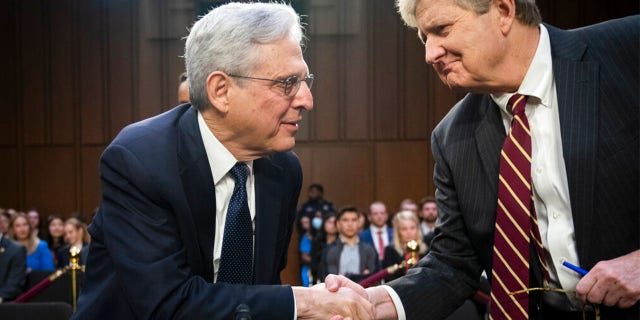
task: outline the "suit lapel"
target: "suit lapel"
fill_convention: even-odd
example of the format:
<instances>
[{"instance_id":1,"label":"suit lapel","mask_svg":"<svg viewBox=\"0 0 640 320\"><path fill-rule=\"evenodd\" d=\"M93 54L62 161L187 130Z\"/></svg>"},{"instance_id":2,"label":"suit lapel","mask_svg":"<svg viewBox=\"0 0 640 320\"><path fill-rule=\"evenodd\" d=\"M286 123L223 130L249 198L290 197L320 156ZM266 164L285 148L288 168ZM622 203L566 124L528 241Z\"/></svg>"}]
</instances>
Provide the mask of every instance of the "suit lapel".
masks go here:
<instances>
[{"instance_id":1,"label":"suit lapel","mask_svg":"<svg viewBox=\"0 0 640 320\"><path fill-rule=\"evenodd\" d=\"M202 258L199 262L191 264L192 268L196 266L203 266L202 270L192 270L197 274L201 275L209 282L213 282L213 246L215 234L215 193L214 184L207 156L199 129L196 111L192 106L178 122L179 132L179 138L178 145L180 174L183 188L193 220L193 224L189 230L181 230L183 239L188 237L196 229L196 239L194 246L200 253L195 255ZM188 244L184 245L189 249Z\"/></svg>"},{"instance_id":2,"label":"suit lapel","mask_svg":"<svg viewBox=\"0 0 640 320\"><path fill-rule=\"evenodd\" d=\"M476 143L483 168L487 177L487 182L497 197L497 185L499 168L500 154L506 135L500 114L499 108L492 100L489 95L485 95L481 105L479 106L480 110L484 110L484 115L475 132Z\"/></svg>"},{"instance_id":3,"label":"suit lapel","mask_svg":"<svg viewBox=\"0 0 640 320\"><path fill-rule=\"evenodd\" d=\"M595 184L597 139L598 135L599 67L597 63L582 61L582 57L587 49L585 44L575 40L564 31L548 26L551 43L554 75L557 94L563 151L563 155L566 168L572 212L574 222L578 253L582 262L588 247L587 240L590 236L588 229L589 222L593 216Z\"/></svg>"},{"instance_id":4,"label":"suit lapel","mask_svg":"<svg viewBox=\"0 0 640 320\"><path fill-rule=\"evenodd\" d=\"M253 165L255 178L255 206L256 210L255 219L255 249L254 253L255 261L254 265L255 283L267 283L272 281L271 277L275 266L274 261L280 261L279 257L274 257L274 249L277 245L277 237L279 233L279 229L282 209L281 206L283 197L281 184L284 179L282 176L282 168L274 165L269 157L265 157L254 161Z\"/></svg>"}]
</instances>

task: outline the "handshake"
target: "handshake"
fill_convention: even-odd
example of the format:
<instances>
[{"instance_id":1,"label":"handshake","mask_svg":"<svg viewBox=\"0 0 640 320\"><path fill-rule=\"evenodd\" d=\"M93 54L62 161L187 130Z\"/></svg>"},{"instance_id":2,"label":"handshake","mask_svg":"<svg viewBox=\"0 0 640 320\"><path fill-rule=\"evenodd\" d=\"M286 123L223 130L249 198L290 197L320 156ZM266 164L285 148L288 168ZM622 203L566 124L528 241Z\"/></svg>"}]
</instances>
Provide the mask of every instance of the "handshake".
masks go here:
<instances>
[{"instance_id":1,"label":"handshake","mask_svg":"<svg viewBox=\"0 0 640 320\"><path fill-rule=\"evenodd\" d=\"M293 287L293 293L296 301L297 315L298 319L320 319L343 320L350 319L354 320L359 319L397 319L395 306L389 294L385 288L381 287L373 287L365 289L358 284L341 275L328 275L324 283L316 285L310 288L302 287Z\"/></svg>"}]
</instances>

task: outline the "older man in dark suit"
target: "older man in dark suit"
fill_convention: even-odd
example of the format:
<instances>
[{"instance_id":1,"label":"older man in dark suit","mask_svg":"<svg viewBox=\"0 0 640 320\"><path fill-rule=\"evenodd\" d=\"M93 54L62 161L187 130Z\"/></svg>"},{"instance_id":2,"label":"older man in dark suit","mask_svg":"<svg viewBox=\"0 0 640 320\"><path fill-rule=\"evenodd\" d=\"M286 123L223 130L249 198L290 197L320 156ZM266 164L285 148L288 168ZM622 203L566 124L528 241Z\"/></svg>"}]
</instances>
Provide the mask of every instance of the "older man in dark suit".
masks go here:
<instances>
[{"instance_id":1,"label":"older man in dark suit","mask_svg":"<svg viewBox=\"0 0 640 320\"><path fill-rule=\"evenodd\" d=\"M0 232L0 303L10 301L18 297L24 289L26 278L26 248L18 243L12 240Z\"/></svg>"},{"instance_id":2,"label":"older man in dark suit","mask_svg":"<svg viewBox=\"0 0 640 320\"><path fill-rule=\"evenodd\" d=\"M329 292L322 287L306 288L280 285L280 272L284 268L302 180L300 164L292 150L302 113L313 108L311 89L313 79L303 58L301 48L302 31L298 15L286 4L232 3L215 8L193 26L187 39L185 56L192 104L183 104L165 113L129 126L122 131L104 152L101 159L102 204L89 230L92 236L83 290L74 317L78 319L295 319L327 318L332 314L354 317L370 317L372 310L362 291L357 293L349 289L343 295Z\"/></svg>"},{"instance_id":3,"label":"older man in dark suit","mask_svg":"<svg viewBox=\"0 0 640 320\"><path fill-rule=\"evenodd\" d=\"M639 134L639 60L640 18L635 16L570 31L560 30L542 23L534 0L399 0L398 7L407 25L417 28L426 50L426 60L451 89L470 93L451 110L432 133L432 149L435 160L434 176L439 219L430 253L404 277L385 286L367 290L381 318L443 319L477 289L479 275L483 269L492 279L491 316L495 319L582 319L584 313L594 313L600 308L604 319L639 319L640 280L640 220L638 196ZM525 213L528 229L520 229L511 209ZM563 261L577 264L590 272L584 276L564 266ZM528 162L512 161L512 149ZM522 98L512 110L509 101L512 97ZM524 198L514 186L528 191ZM525 252L515 242L523 242ZM504 230L509 223L512 233ZM515 258L505 258L505 251Z\"/></svg>"}]
</instances>

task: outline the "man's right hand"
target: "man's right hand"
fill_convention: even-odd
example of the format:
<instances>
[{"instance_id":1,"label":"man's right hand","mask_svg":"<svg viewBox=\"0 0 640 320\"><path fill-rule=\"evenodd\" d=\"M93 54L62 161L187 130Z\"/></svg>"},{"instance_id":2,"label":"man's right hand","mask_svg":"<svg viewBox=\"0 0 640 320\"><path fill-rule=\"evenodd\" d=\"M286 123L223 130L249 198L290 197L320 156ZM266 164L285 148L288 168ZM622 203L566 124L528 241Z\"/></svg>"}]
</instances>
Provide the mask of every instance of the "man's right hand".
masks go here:
<instances>
[{"instance_id":1,"label":"man's right hand","mask_svg":"<svg viewBox=\"0 0 640 320\"><path fill-rule=\"evenodd\" d=\"M393 301L385 288L379 286L365 289L358 284L341 275L328 275L325 279L325 285L326 289L332 292L339 292L340 289L348 288L366 298L373 308L373 319L383 320L390 319L397 319L397 313ZM340 320L345 319L340 317L335 317L330 320Z\"/></svg>"},{"instance_id":2,"label":"man's right hand","mask_svg":"<svg viewBox=\"0 0 640 320\"><path fill-rule=\"evenodd\" d=\"M292 287L296 302L297 314L298 319L320 319L324 320L329 319L374 319L374 312L372 304L369 302L367 293L362 287L352 282L355 286L349 285L343 282L344 286L340 286L331 282L333 286L329 287L322 283L310 288L300 287ZM344 277L341 281L350 281Z\"/></svg>"}]
</instances>

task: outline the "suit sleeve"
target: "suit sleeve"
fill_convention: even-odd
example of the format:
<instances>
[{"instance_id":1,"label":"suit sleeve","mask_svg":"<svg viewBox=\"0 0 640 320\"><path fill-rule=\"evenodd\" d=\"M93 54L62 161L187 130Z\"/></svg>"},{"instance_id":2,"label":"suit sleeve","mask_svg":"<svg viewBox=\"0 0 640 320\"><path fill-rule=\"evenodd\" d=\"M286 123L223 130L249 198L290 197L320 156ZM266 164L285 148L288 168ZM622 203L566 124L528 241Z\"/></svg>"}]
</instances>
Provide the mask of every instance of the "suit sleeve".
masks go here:
<instances>
[{"instance_id":1,"label":"suit sleeve","mask_svg":"<svg viewBox=\"0 0 640 320\"><path fill-rule=\"evenodd\" d=\"M211 284L193 273L187 262L186 250L179 233L176 212L156 193L152 176L138 158L122 145L111 145L105 152L101 160L102 200L101 209L91 228L94 241L91 245L97 252L102 246L102 255L109 255L103 259L112 262L113 266L103 266L104 270L112 267L114 279L136 318L185 319L231 319L237 305L246 303L255 319L293 319L293 295L290 287L283 286ZM89 260L101 258L89 256Z\"/></svg>"},{"instance_id":2,"label":"suit sleeve","mask_svg":"<svg viewBox=\"0 0 640 320\"><path fill-rule=\"evenodd\" d=\"M450 170L439 148L439 143L435 131L432 137L432 148L435 161L434 178L436 186L436 200L438 201L439 227L440 232L433 241L431 250L428 255L408 271L407 275L388 283L398 294L402 302L408 319L443 319L471 296L477 286L480 273L480 267L476 254L466 233L466 226L458 205L456 191Z\"/></svg>"},{"instance_id":3,"label":"suit sleeve","mask_svg":"<svg viewBox=\"0 0 640 320\"><path fill-rule=\"evenodd\" d=\"M0 296L5 301L12 300L18 297L22 293L26 280L26 248L22 246L13 249L15 253L11 255L7 262L7 277L2 285L0 285Z\"/></svg>"}]
</instances>

